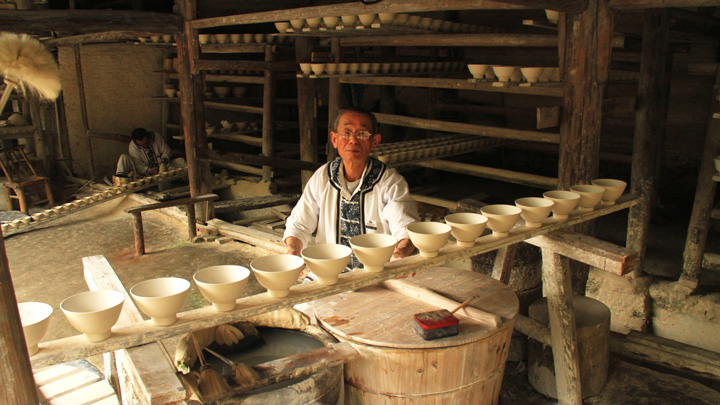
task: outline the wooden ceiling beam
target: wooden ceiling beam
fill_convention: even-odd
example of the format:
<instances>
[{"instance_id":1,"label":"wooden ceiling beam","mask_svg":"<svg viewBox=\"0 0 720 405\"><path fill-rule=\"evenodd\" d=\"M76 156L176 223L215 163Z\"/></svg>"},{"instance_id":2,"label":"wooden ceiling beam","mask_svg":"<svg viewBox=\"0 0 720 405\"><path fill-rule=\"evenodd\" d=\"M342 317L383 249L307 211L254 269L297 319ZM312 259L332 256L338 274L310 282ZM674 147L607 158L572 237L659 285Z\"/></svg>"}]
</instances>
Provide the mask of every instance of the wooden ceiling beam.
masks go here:
<instances>
[{"instance_id":1,"label":"wooden ceiling beam","mask_svg":"<svg viewBox=\"0 0 720 405\"><path fill-rule=\"evenodd\" d=\"M183 21L181 17L173 14L119 10L46 10L18 11L0 10L0 27L5 31L33 34L45 34L51 31L62 33L85 34L114 31L128 31L140 33L167 34L182 34Z\"/></svg>"},{"instance_id":2,"label":"wooden ceiling beam","mask_svg":"<svg viewBox=\"0 0 720 405\"><path fill-rule=\"evenodd\" d=\"M683 7L692 7L715 6L719 6L720 2L717 0L609 0L609 8L616 10L626 10L637 9L656 8Z\"/></svg>"},{"instance_id":3,"label":"wooden ceiling beam","mask_svg":"<svg viewBox=\"0 0 720 405\"><path fill-rule=\"evenodd\" d=\"M587 7L587 0L497 0L501 2L519 6L524 6L529 8L542 9L547 9L561 11L568 13L576 13L583 12Z\"/></svg>"},{"instance_id":4,"label":"wooden ceiling beam","mask_svg":"<svg viewBox=\"0 0 720 405\"><path fill-rule=\"evenodd\" d=\"M504 10L525 9L534 9L541 8L529 0L522 1L525 5L517 5L511 4L507 1L487 0L448 0L438 1L416 0L385 0L371 5L358 2L336 4L270 11L200 19L192 21L191 26L196 29L224 26L274 22L295 19L330 16L336 16L363 13L396 12L400 13L407 12L413 13L437 11L455 10L494 9ZM547 2L570 4L573 0L559 1L551 1Z\"/></svg>"}]
</instances>

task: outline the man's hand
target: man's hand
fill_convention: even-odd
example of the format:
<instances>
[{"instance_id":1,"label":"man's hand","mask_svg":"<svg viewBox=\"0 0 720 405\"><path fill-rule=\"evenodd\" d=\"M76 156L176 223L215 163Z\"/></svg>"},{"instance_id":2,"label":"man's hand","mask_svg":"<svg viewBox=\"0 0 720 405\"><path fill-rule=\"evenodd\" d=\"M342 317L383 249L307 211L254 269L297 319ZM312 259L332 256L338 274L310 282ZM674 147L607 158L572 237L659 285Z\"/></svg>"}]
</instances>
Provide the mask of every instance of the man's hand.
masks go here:
<instances>
[{"instance_id":1,"label":"man's hand","mask_svg":"<svg viewBox=\"0 0 720 405\"><path fill-rule=\"evenodd\" d=\"M411 239L406 238L399 241L393 253L393 258L397 258L397 259L406 257L413 253L415 247L410 240Z\"/></svg>"},{"instance_id":2,"label":"man's hand","mask_svg":"<svg viewBox=\"0 0 720 405\"><path fill-rule=\"evenodd\" d=\"M149 167L148 172L150 175L154 175L159 173L159 168L155 167L154 168L150 168Z\"/></svg>"},{"instance_id":3,"label":"man's hand","mask_svg":"<svg viewBox=\"0 0 720 405\"><path fill-rule=\"evenodd\" d=\"M285 239L285 243L287 247L287 254L293 255L300 256L303 245L301 241L297 237L289 236Z\"/></svg>"}]
</instances>

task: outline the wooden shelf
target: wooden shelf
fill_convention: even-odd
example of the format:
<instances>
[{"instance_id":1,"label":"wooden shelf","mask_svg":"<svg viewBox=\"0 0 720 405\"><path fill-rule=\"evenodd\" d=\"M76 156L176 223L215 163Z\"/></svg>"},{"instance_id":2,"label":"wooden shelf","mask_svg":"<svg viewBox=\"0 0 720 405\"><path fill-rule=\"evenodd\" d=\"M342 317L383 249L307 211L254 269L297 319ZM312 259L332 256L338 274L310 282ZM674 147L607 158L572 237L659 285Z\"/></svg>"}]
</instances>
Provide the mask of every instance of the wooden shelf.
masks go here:
<instances>
[{"instance_id":1,"label":"wooden shelf","mask_svg":"<svg viewBox=\"0 0 720 405\"><path fill-rule=\"evenodd\" d=\"M219 110L233 111L249 113L263 115L263 108L259 107L244 105L214 101L204 101L204 106L207 108ZM169 102L176 103L180 103L180 98L176 97L171 98L165 97L151 97L151 99L163 100ZM221 100L242 100L242 98L224 98Z\"/></svg>"},{"instance_id":2,"label":"wooden shelf","mask_svg":"<svg viewBox=\"0 0 720 405\"><path fill-rule=\"evenodd\" d=\"M294 285L288 297L278 299L269 297L267 292L242 298L237 301L237 307L233 311L220 313L213 310L211 306L179 313L177 322L170 326L160 327L153 325L150 320L135 323L131 325L114 327L112 336L103 342L91 343L82 334L39 344L40 351L30 359L34 368L51 365L144 344L181 335L205 328L238 321L243 319L325 297L375 284L382 281L407 275L426 269L445 265L458 260L466 260L473 256L516 244L530 238L546 234L619 211L626 209L637 204L640 199L626 194L619 199L614 206L600 206L597 210L589 212L573 212L568 220L558 221L553 218L546 219L540 228L527 228L521 218L506 238L496 238L490 234L477 239L474 247L462 248L453 243L449 243L439 251L439 255L434 258L424 258L418 254L387 263L383 272L375 273L356 271L340 275L338 284L330 286L323 286L315 282Z\"/></svg>"},{"instance_id":3,"label":"wooden shelf","mask_svg":"<svg viewBox=\"0 0 720 405\"><path fill-rule=\"evenodd\" d=\"M369 77L414 77L426 75L428 76L435 75L456 75L459 73L464 73L464 71L458 70L454 70L452 71L434 71L412 72L399 72L395 73L385 72L352 73L338 74L328 74L324 73L320 75L312 74L297 73L295 77L299 78L313 79L342 78Z\"/></svg>"},{"instance_id":4,"label":"wooden shelf","mask_svg":"<svg viewBox=\"0 0 720 405\"><path fill-rule=\"evenodd\" d=\"M335 28L327 28L323 27L315 28L310 28L306 27L300 30L297 30L291 27L284 33L273 34L283 36L301 36L324 37L358 36L373 35L397 35L420 34L425 34L438 32L423 28L396 25L379 23L374 23L369 26L362 26L346 27L343 25L336 26Z\"/></svg>"},{"instance_id":5,"label":"wooden shelf","mask_svg":"<svg viewBox=\"0 0 720 405\"><path fill-rule=\"evenodd\" d=\"M26 138L33 137L35 133L35 126L29 125L23 126L12 126L0 127L0 139L6 140L9 139Z\"/></svg>"},{"instance_id":6,"label":"wooden shelf","mask_svg":"<svg viewBox=\"0 0 720 405\"><path fill-rule=\"evenodd\" d=\"M505 86L501 87L497 87L492 84L496 82L472 82L467 79L436 78L397 77L387 76L376 76L372 77L355 77L339 78L339 83L348 83L373 85L396 86L414 87L437 88L494 92L557 97L562 97L563 90L563 86L561 82L536 83L530 86L520 86L519 84L509 83Z\"/></svg>"},{"instance_id":7,"label":"wooden shelf","mask_svg":"<svg viewBox=\"0 0 720 405\"><path fill-rule=\"evenodd\" d=\"M527 19L523 20L523 25L529 26L546 29L556 31L558 30L558 26L557 23L553 23L547 20L538 20Z\"/></svg>"},{"instance_id":8,"label":"wooden shelf","mask_svg":"<svg viewBox=\"0 0 720 405\"><path fill-rule=\"evenodd\" d=\"M202 53L264 53L266 46L271 46L280 45L280 43L225 43L223 44L204 44L200 45Z\"/></svg>"}]
</instances>

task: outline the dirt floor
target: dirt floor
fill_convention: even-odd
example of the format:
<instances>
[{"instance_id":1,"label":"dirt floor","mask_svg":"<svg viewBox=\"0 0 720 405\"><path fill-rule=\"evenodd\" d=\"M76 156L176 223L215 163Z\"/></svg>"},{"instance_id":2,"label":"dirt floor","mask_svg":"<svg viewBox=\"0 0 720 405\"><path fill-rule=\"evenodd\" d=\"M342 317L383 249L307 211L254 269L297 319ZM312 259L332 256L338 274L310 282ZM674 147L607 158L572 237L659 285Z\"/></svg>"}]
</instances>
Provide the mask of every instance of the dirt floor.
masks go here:
<instances>
[{"instance_id":1,"label":"dirt floor","mask_svg":"<svg viewBox=\"0 0 720 405\"><path fill-rule=\"evenodd\" d=\"M187 239L187 226L160 214L151 212L143 215L147 255L140 257L134 257L132 217L122 211L126 208L139 204L128 198L114 200L51 222L31 231L8 237L5 241L11 272L18 301L41 301L51 304L55 309L45 341L77 334L64 318L59 308L60 302L70 295L87 290L83 275L82 257L104 255L128 289L139 281L160 276L174 276L191 279L194 272L204 267L221 264L236 264L246 266L256 257L267 255L267 251L237 242L222 244L212 242L190 243ZM608 386L600 396L586 399L586 403L605 404L720 404L720 393L700 384L613 359ZM541 395L529 386L524 363L507 363L500 404L550 404L556 402ZM193 285L185 310L208 305ZM252 278L246 293L254 294L265 290Z\"/></svg>"}]
</instances>

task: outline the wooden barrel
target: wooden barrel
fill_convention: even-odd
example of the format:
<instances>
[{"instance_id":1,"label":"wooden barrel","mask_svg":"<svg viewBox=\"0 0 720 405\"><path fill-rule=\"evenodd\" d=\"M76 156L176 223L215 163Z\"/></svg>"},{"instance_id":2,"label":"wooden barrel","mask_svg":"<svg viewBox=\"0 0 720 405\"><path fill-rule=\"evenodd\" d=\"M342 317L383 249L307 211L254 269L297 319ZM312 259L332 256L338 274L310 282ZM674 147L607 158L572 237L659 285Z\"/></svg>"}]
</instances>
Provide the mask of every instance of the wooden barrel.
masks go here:
<instances>
[{"instance_id":1,"label":"wooden barrel","mask_svg":"<svg viewBox=\"0 0 720 405\"><path fill-rule=\"evenodd\" d=\"M429 288L460 303L474 294L480 295L470 305L502 317L504 321L496 328L486 326L468 318L460 318L459 335L430 341L423 340L413 329L413 314L437 310L439 308L378 286L374 286L325 298L314 303L315 313L319 323L339 340L348 342L359 351L360 357L345 364L345 402L349 404L497 404L511 336L518 309L518 299L509 287L485 275L449 268L435 268L419 272L407 281Z\"/></svg>"},{"instance_id":2,"label":"wooden barrel","mask_svg":"<svg viewBox=\"0 0 720 405\"><path fill-rule=\"evenodd\" d=\"M573 303L576 325L579 358L580 382L583 398L598 395L603 391L608 380L609 366L609 340L611 312L607 306L601 302L585 296L573 296ZM556 382L552 348L532 339L528 339L528 378L530 383L536 390L545 395L553 398L557 398ZM531 318L547 326L549 322L547 299L543 298L530 305L529 314Z\"/></svg>"}]
</instances>

